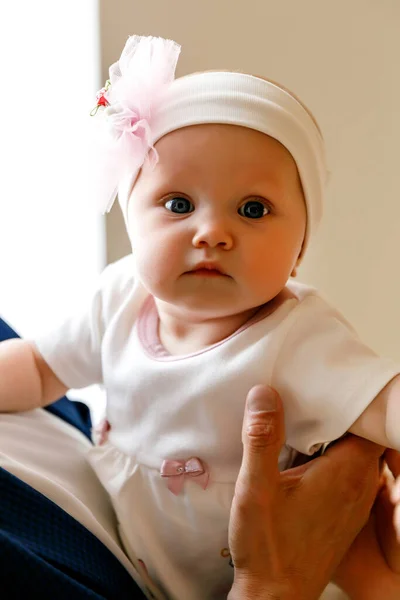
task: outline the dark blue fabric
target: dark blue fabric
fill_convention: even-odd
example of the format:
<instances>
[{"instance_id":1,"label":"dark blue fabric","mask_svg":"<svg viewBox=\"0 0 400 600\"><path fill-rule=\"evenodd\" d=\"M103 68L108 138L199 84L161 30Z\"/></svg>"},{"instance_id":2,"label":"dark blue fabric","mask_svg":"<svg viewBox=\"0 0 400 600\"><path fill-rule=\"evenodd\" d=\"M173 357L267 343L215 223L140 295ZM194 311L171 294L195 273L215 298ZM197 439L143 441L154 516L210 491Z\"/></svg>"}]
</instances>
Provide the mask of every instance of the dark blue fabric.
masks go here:
<instances>
[{"instance_id":1,"label":"dark blue fabric","mask_svg":"<svg viewBox=\"0 0 400 600\"><path fill-rule=\"evenodd\" d=\"M115 557L94 535L62 509L36 490L0 467L0 599L5 600L20 600L27 597L36 597L43 600L133 600L146 598L124 568ZM77 428L90 438L90 412L84 404L69 401L65 396L46 409ZM19 336L4 321L0 319L0 341Z\"/></svg>"},{"instance_id":2,"label":"dark blue fabric","mask_svg":"<svg viewBox=\"0 0 400 600\"><path fill-rule=\"evenodd\" d=\"M31 596L46 600L130 600L145 598L140 589L115 557L93 534L54 503L25 483L3 469L0 469L0 597L4 600L18 600Z\"/></svg>"},{"instance_id":3,"label":"dark blue fabric","mask_svg":"<svg viewBox=\"0 0 400 600\"><path fill-rule=\"evenodd\" d=\"M72 402L65 396L44 409L79 429L90 441L91 439L90 432L92 423L91 422L90 411L86 404L79 402ZM13 338L19 338L18 334L3 320L0 317L0 341Z\"/></svg>"}]
</instances>

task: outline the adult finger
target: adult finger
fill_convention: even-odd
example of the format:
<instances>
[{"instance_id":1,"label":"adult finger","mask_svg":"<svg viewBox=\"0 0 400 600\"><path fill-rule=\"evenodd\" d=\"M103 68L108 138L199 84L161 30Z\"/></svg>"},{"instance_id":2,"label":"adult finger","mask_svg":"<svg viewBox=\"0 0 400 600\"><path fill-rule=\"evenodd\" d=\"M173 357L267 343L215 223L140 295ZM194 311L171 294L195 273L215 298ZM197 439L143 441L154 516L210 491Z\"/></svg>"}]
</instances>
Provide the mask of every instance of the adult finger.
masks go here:
<instances>
[{"instance_id":1,"label":"adult finger","mask_svg":"<svg viewBox=\"0 0 400 600\"><path fill-rule=\"evenodd\" d=\"M388 449L385 453L385 459L388 466L394 477L396 478L400 476L400 453L394 450L390 449Z\"/></svg>"},{"instance_id":2,"label":"adult finger","mask_svg":"<svg viewBox=\"0 0 400 600\"><path fill-rule=\"evenodd\" d=\"M351 434L349 434L327 449L326 453L321 457L327 460L321 460L311 461L309 464L313 471L313 477L316 476L316 471L320 470L322 474L328 467L333 469L340 475L342 480L348 475L351 479L355 476L357 486L364 478L368 480L369 476L368 468L371 467L375 469L378 468L379 460L386 449L370 441ZM349 463L349 456L351 456L351 463Z\"/></svg>"},{"instance_id":3,"label":"adult finger","mask_svg":"<svg viewBox=\"0 0 400 600\"><path fill-rule=\"evenodd\" d=\"M397 507L392 502L390 496L390 484L383 487L380 492L375 503L374 510L376 521L376 525L375 530L383 553L387 563L393 572L399 574L400 572L400 546L398 538L398 527L396 521L396 513Z\"/></svg>"},{"instance_id":4,"label":"adult finger","mask_svg":"<svg viewBox=\"0 0 400 600\"><path fill-rule=\"evenodd\" d=\"M259 385L252 388L247 397L242 436L243 444L243 458L238 480L239 484L247 485L249 489L271 486L277 479L279 473L278 466L278 459L284 440L284 417L281 399L275 390L265 385Z\"/></svg>"},{"instance_id":5,"label":"adult finger","mask_svg":"<svg viewBox=\"0 0 400 600\"><path fill-rule=\"evenodd\" d=\"M361 438L352 434L349 434L340 440L327 450L327 454L331 454L336 456L337 460L342 461L347 461L348 459L347 453L351 450L352 456L352 460L359 462L367 460L375 460L380 458L385 452L385 448L375 443L363 438Z\"/></svg>"}]
</instances>

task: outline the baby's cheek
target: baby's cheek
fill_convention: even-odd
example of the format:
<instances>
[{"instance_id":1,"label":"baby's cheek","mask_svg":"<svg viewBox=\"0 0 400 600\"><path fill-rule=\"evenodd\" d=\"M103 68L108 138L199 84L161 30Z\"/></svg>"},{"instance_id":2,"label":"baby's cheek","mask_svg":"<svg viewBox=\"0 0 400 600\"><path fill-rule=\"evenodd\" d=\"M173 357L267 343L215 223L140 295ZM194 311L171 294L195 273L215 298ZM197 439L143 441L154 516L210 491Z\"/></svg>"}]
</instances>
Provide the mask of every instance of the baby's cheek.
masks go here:
<instances>
[{"instance_id":1,"label":"baby's cheek","mask_svg":"<svg viewBox=\"0 0 400 600\"><path fill-rule=\"evenodd\" d=\"M155 284L159 278L159 260L153 249L150 247L136 246L136 248L134 251L135 261L137 272L140 278L144 283L147 281L153 281Z\"/></svg>"},{"instance_id":2,"label":"baby's cheek","mask_svg":"<svg viewBox=\"0 0 400 600\"><path fill-rule=\"evenodd\" d=\"M163 296L163 292L168 286L169 282L172 278L173 267L168 259L168 255L164 253L161 246L154 247L153 244L138 244L134 252L136 271L140 279L146 288L154 295L159 296Z\"/></svg>"}]
</instances>

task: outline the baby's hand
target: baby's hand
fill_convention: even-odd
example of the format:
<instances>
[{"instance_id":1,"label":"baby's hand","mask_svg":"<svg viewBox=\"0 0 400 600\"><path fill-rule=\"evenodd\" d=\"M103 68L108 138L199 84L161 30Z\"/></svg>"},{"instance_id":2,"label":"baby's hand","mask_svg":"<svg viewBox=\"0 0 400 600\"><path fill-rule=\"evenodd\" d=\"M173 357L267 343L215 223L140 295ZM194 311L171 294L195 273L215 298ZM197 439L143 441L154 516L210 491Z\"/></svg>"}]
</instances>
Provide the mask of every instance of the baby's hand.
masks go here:
<instances>
[{"instance_id":1,"label":"baby's hand","mask_svg":"<svg viewBox=\"0 0 400 600\"><path fill-rule=\"evenodd\" d=\"M400 574L400 453L393 450L387 450L385 457L387 465L384 470L383 475L384 480L382 489L378 500L375 505L376 519L376 530L380 545L390 569L395 573Z\"/></svg>"}]
</instances>

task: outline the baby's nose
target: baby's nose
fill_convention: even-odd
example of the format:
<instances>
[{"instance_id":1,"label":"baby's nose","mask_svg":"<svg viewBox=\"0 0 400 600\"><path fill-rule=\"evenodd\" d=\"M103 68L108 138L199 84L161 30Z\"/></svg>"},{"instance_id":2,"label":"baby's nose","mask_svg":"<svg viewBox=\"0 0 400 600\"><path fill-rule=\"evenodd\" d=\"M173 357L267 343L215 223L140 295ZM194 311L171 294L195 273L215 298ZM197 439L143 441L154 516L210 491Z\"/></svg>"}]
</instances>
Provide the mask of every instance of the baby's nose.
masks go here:
<instances>
[{"instance_id":1,"label":"baby's nose","mask_svg":"<svg viewBox=\"0 0 400 600\"><path fill-rule=\"evenodd\" d=\"M226 249L230 249L233 244L233 238L231 233L223 220L219 219L214 219L206 222L202 222L193 236L193 245L196 247L220 247Z\"/></svg>"}]
</instances>

